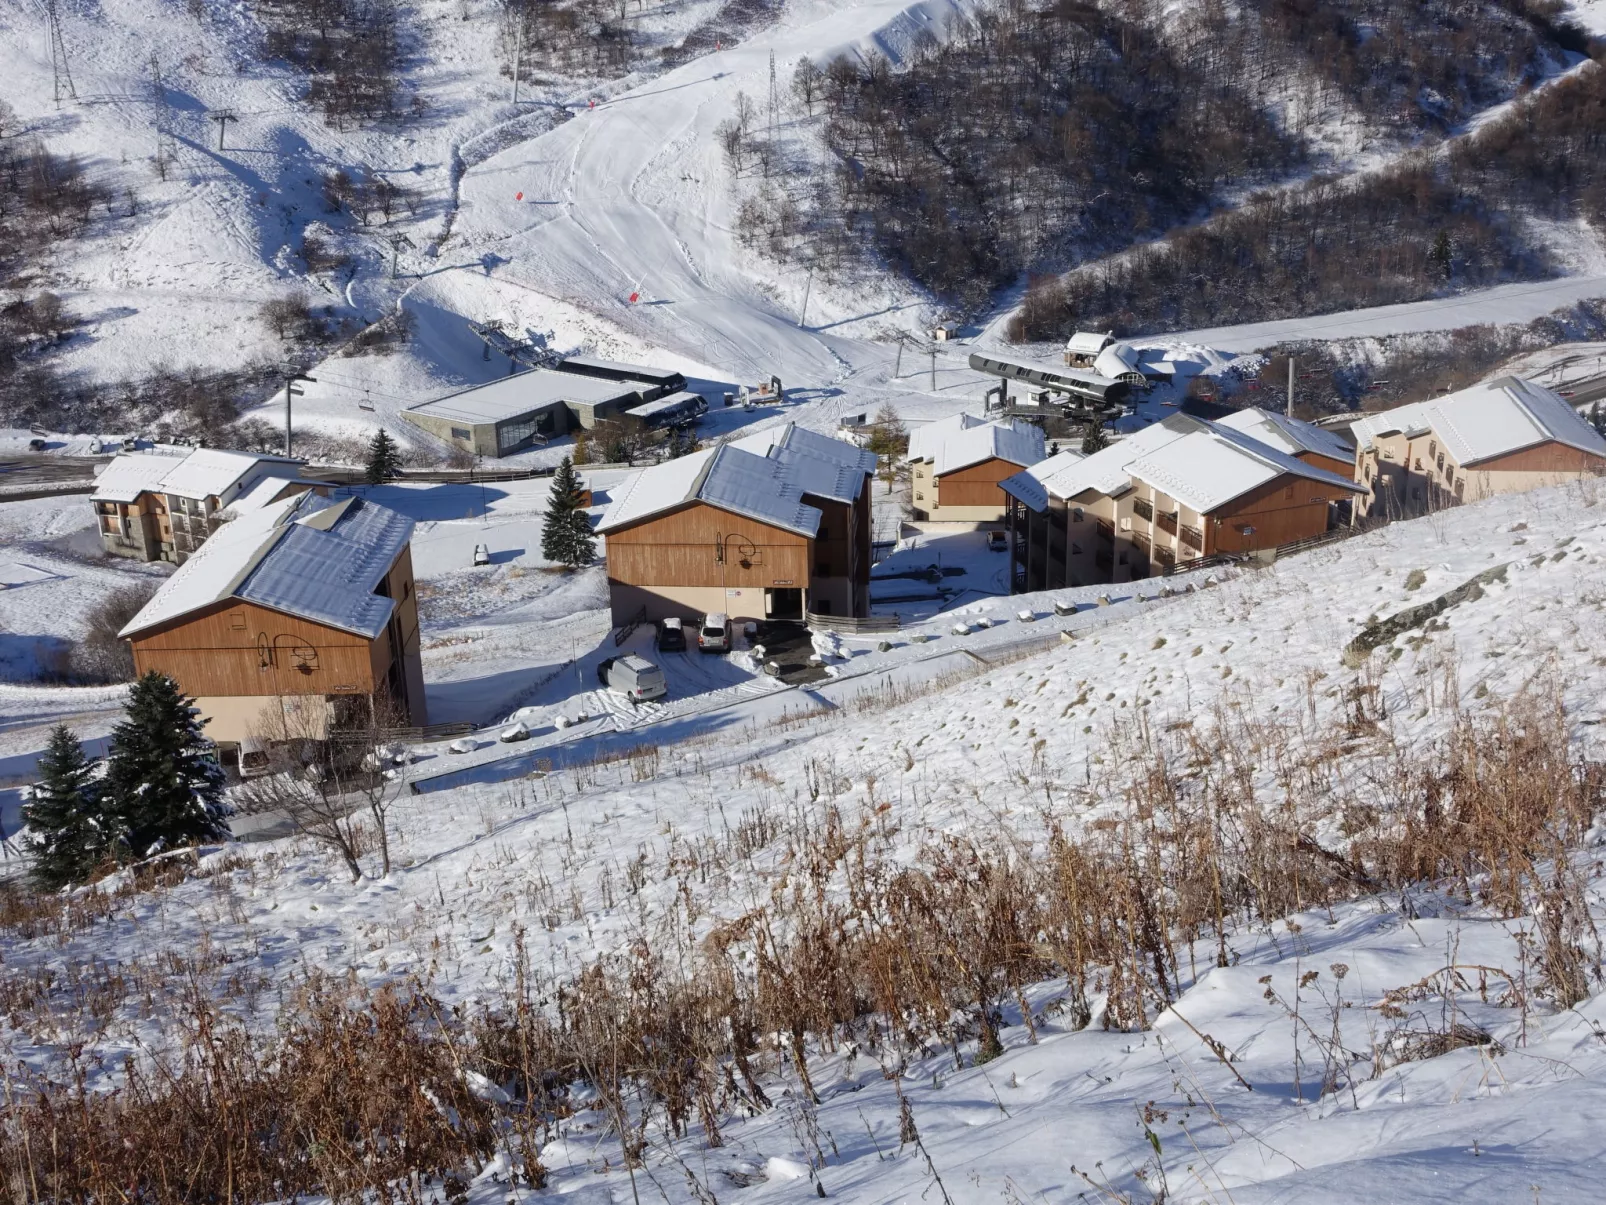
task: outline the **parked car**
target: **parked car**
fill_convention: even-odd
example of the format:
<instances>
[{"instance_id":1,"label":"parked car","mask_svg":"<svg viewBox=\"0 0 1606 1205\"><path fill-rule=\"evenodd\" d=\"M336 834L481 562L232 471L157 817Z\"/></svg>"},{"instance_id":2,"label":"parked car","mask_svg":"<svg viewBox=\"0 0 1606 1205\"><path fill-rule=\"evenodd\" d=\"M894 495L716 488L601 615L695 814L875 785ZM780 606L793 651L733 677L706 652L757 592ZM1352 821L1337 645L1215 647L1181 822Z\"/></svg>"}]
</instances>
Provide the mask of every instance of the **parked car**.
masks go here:
<instances>
[{"instance_id":1,"label":"parked car","mask_svg":"<svg viewBox=\"0 0 1606 1205\"><path fill-rule=\"evenodd\" d=\"M475 567L486 566L491 563L487 547L482 544L476 544L473 549L472 562Z\"/></svg>"},{"instance_id":2,"label":"parked car","mask_svg":"<svg viewBox=\"0 0 1606 1205\"><path fill-rule=\"evenodd\" d=\"M698 648L704 652L729 652L732 647L732 626L728 615L721 613L711 613L704 616L698 630Z\"/></svg>"},{"instance_id":3,"label":"parked car","mask_svg":"<svg viewBox=\"0 0 1606 1205\"><path fill-rule=\"evenodd\" d=\"M662 669L644 658L634 654L628 654L622 657L605 659L598 667L599 682L608 690L624 695L636 703L661 698L667 694L667 683Z\"/></svg>"},{"instance_id":4,"label":"parked car","mask_svg":"<svg viewBox=\"0 0 1606 1205\"><path fill-rule=\"evenodd\" d=\"M662 652L684 652L687 646L683 622L679 617L668 617L660 622L657 635L657 648Z\"/></svg>"},{"instance_id":5,"label":"parked car","mask_svg":"<svg viewBox=\"0 0 1606 1205\"><path fill-rule=\"evenodd\" d=\"M47 450L48 445L46 440L42 438L32 438L29 443L30 450L34 452L43 452Z\"/></svg>"},{"instance_id":6,"label":"parked car","mask_svg":"<svg viewBox=\"0 0 1606 1205\"><path fill-rule=\"evenodd\" d=\"M1007 533L1003 531L993 531L988 534L987 547L989 551L998 552L1007 551L1009 546Z\"/></svg>"}]
</instances>

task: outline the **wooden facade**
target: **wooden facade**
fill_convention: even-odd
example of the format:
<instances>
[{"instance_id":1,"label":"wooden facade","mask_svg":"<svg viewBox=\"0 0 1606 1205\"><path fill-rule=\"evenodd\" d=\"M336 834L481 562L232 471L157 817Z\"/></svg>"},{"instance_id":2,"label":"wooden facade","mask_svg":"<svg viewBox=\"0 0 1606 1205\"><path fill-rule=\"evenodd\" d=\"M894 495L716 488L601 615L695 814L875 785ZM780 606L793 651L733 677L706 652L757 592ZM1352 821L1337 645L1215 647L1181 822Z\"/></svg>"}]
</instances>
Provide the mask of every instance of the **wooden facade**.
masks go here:
<instances>
[{"instance_id":1,"label":"wooden facade","mask_svg":"<svg viewBox=\"0 0 1606 1205\"><path fill-rule=\"evenodd\" d=\"M421 666L418 610L409 548L404 547L376 592L396 602L386 629L374 639L241 599L225 599L136 634L130 641L137 674L155 670L170 676L207 712L245 714L228 705L243 700L314 696L324 698L385 696L405 710L414 725L428 722ZM239 742L253 734L225 728L208 733L221 742Z\"/></svg>"},{"instance_id":2,"label":"wooden facade","mask_svg":"<svg viewBox=\"0 0 1606 1205\"><path fill-rule=\"evenodd\" d=\"M1000 517L1005 504L1005 496L998 483L1021 471L1022 466L995 457L981 463L957 470L937 478L939 504L943 507L984 507L998 510Z\"/></svg>"},{"instance_id":3,"label":"wooden facade","mask_svg":"<svg viewBox=\"0 0 1606 1205\"><path fill-rule=\"evenodd\" d=\"M816 537L811 537L733 513L697 500L606 533L606 558L614 623L618 627L640 618L653 621L672 616L690 619L721 609L736 620L802 617L808 609L833 614L868 614L870 563L870 480L867 475L859 498L853 504L804 494L802 501L822 512Z\"/></svg>"}]
</instances>

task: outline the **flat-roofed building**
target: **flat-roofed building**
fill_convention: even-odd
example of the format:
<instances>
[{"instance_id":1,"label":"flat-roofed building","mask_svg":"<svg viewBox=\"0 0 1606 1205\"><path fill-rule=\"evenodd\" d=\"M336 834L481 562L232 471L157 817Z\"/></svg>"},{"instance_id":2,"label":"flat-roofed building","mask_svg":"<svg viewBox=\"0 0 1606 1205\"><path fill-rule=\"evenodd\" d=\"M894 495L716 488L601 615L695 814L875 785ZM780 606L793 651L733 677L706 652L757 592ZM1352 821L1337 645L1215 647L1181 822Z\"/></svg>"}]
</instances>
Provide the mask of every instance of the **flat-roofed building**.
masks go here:
<instances>
[{"instance_id":1,"label":"flat-roofed building","mask_svg":"<svg viewBox=\"0 0 1606 1205\"><path fill-rule=\"evenodd\" d=\"M674 370L612 361L586 356L570 356L555 364L556 371L600 379L634 383L646 387L643 391L644 401L651 401L684 390L687 383L683 374Z\"/></svg>"},{"instance_id":2,"label":"flat-roofed building","mask_svg":"<svg viewBox=\"0 0 1606 1205\"><path fill-rule=\"evenodd\" d=\"M578 428L590 430L600 421L615 418L646 401L644 394L656 394L657 386L644 382L595 377L535 368L409 407L400 413L408 422L471 454L492 457L512 455Z\"/></svg>"},{"instance_id":3,"label":"flat-roofed building","mask_svg":"<svg viewBox=\"0 0 1606 1205\"><path fill-rule=\"evenodd\" d=\"M1522 491L1606 474L1606 441L1560 395L1523 378L1506 376L1445 396L1361 417L1350 430L1357 443L1353 475L1365 492L1356 510L1360 516L1402 517L1501 494Z\"/></svg>"}]
</instances>

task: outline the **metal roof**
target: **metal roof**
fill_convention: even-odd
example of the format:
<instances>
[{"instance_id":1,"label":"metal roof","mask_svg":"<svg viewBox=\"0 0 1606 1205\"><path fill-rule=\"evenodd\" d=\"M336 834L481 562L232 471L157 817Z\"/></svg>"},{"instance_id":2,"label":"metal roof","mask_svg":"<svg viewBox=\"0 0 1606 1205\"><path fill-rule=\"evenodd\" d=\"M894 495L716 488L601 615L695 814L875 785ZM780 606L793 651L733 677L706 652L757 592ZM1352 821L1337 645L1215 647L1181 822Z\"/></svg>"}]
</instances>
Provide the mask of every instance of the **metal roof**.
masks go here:
<instances>
[{"instance_id":1,"label":"metal roof","mask_svg":"<svg viewBox=\"0 0 1606 1205\"><path fill-rule=\"evenodd\" d=\"M471 424L491 424L561 404L600 405L654 388L646 382L612 380L542 369L533 369L482 385L472 387L408 407L402 412Z\"/></svg>"},{"instance_id":2,"label":"metal roof","mask_svg":"<svg viewBox=\"0 0 1606 1205\"><path fill-rule=\"evenodd\" d=\"M156 492L162 478L178 464L188 453L143 452L120 454L105 465L97 476L91 500L131 503L142 493Z\"/></svg>"},{"instance_id":3,"label":"metal roof","mask_svg":"<svg viewBox=\"0 0 1606 1205\"><path fill-rule=\"evenodd\" d=\"M381 634L395 606L393 600L373 593L410 539L414 525L411 519L361 498L325 499L306 493L274 503L226 524L188 558L119 634L126 638L234 597L372 639Z\"/></svg>"}]
</instances>

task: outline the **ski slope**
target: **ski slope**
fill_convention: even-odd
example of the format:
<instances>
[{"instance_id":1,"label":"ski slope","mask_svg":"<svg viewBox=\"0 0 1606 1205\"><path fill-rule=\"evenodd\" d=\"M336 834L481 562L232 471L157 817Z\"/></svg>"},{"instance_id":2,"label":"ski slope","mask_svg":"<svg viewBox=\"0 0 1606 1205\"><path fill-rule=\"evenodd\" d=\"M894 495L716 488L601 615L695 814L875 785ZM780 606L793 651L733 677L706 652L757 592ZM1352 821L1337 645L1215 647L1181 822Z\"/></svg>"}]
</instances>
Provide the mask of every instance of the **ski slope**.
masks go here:
<instances>
[{"instance_id":1,"label":"ski slope","mask_svg":"<svg viewBox=\"0 0 1606 1205\"><path fill-rule=\"evenodd\" d=\"M703 58L587 110L551 133L493 156L464 177L458 232L476 259L496 256L495 277L594 312L636 339L712 366L733 379L758 381L777 373L787 386L885 382L894 354L866 339L870 319L883 324L894 315L854 312L849 298L834 304L824 288L814 289L808 326L799 323L806 282L800 273L778 290L749 274L732 230L733 200L715 129L734 112L738 93L745 93L766 112L771 53L783 99L796 62L804 54L821 63L842 54L876 51L896 62L920 40L965 17L965 0L877 0L837 6L817 1L791 8L777 26L738 46ZM919 316L912 298L903 325ZM633 305L627 299L639 288L642 300Z\"/></svg>"}]
</instances>

